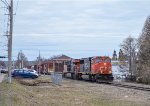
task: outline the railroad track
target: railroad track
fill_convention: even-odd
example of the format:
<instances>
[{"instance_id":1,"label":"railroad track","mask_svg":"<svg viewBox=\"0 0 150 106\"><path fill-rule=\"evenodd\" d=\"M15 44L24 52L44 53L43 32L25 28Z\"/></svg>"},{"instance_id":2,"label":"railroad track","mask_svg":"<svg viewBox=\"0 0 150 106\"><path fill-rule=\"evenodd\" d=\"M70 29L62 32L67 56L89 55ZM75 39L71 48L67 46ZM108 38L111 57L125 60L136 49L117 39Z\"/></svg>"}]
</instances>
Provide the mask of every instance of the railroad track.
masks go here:
<instances>
[{"instance_id":1,"label":"railroad track","mask_svg":"<svg viewBox=\"0 0 150 106\"><path fill-rule=\"evenodd\" d=\"M133 89L137 90L146 91L150 92L150 87L144 87L133 85L130 84L130 85L122 83L111 82L107 83L109 82L105 83L107 82L94 82L87 80L80 80L78 81L83 81L92 83L96 83L108 85L113 86L126 88ZM74 80L68 77L65 78L69 79Z\"/></svg>"},{"instance_id":2,"label":"railroad track","mask_svg":"<svg viewBox=\"0 0 150 106\"><path fill-rule=\"evenodd\" d=\"M109 85L120 87L128 88L133 89L145 91L150 91L150 87L144 87L132 85L129 85L120 83L116 83L112 82L113 83L109 83Z\"/></svg>"}]
</instances>

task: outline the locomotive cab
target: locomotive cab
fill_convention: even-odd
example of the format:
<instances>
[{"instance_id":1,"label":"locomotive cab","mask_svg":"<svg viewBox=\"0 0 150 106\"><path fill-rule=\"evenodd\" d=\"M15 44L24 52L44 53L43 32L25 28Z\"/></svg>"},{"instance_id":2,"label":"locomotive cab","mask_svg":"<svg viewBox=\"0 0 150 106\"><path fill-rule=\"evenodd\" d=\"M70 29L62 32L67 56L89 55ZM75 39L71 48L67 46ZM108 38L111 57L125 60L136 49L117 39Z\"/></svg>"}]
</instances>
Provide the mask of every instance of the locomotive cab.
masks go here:
<instances>
[{"instance_id":1,"label":"locomotive cab","mask_svg":"<svg viewBox=\"0 0 150 106\"><path fill-rule=\"evenodd\" d=\"M106 81L111 80L113 80L112 71L111 59L109 57L105 56L101 56L97 57L93 57L91 61L91 70L92 74L96 75L95 76L95 79L98 80L103 81L104 79L104 81L108 80Z\"/></svg>"}]
</instances>

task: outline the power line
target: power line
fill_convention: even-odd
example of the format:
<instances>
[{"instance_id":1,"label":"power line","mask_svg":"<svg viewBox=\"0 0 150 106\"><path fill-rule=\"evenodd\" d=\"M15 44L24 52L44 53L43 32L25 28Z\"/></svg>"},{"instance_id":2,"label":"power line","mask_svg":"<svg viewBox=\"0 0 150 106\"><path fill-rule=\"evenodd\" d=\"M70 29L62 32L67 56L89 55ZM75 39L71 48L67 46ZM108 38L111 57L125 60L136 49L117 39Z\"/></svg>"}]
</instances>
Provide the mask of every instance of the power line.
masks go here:
<instances>
[{"instance_id":1,"label":"power line","mask_svg":"<svg viewBox=\"0 0 150 106\"><path fill-rule=\"evenodd\" d=\"M2 19L1 24L2 22L1 26L2 24L1 28L2 26L1 31L2 33L0 35L0 49L1 53L0 51L0 56L6 55L8 51L7 48L7 41L8 39L4 36L8 34L7 33L6 28L8 31L7 25L8 21L7 17L9 16L5 17L7 16L5 15L4 14L8 12L8 7L5 6L1 9L3 10L2 14L3 14L2 18L0 19ZM3 4L5 5L7 4L8 6L8 2L5 0L6 1L3 0ZM5 1L5 4L4 3Z\"/></svg>"},{"instance_id":2,"label":"power line","mask_svg":"<svg viewBox=\"0 0 150 106\"><path fill-rule=\"evenodd\" d=\"M7 0L3 1L5 0L1 0L5 5L7 8L9 13L6 15L8 15L8 19L7 28L6 35L10 35L8 37L8 82L11 83L11 76L12 62L12 42L13 28L13 0L10 0L10 4L8 4ZM8 30L9 28L9 32Z\"/></svg>"},{"instance_id":3,"label":"power line","mask_svg":"<svg viewBox=\"0 0 150 106\"><path fill-rule=\"evenodd\" d=\"M16 8L15 13L15 15L17 11L19 6L18 3L19 5L19 0L17 0Z\"/></svg>"},{"instance_id":4,"label":"power line","mask_svg":"<svg viewBox=\"0 0 150 106\"><path fill-rule=\"evenodd\" d=\"M5 0L6 4L9 5L7 1L8 0Z\"/></svg>"},{"instance_id":5,"label":"power line","mask_svg":"<svg viewBox=\"0 0 150 106\"><path fill-rule=\"evenodd\" d=\"M9 6L8 2L5 0L6 1L1 0L5 5L7 8Z\"/></svg>"}]
</instances>

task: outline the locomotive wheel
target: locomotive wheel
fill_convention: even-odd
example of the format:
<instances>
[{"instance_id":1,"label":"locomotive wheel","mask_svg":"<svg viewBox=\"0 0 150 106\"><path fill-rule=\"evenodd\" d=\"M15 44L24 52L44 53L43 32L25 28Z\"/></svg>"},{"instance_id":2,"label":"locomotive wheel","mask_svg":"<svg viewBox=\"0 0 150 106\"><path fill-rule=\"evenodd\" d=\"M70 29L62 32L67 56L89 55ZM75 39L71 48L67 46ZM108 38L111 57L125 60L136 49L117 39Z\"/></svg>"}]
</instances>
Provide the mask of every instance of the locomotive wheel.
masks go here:
<instances>
[{"instance_id":1,"label":"locomotive wheel","mask_svg":"<svg viewBox=\"0 0 150 106\"><path fill-rule=\"evenodd\" d=\"M99 75L97 73L95 76L95 81L99 83L100 82L99 77Z\"/></svg>"},{"instance_id":2,"label":"locomotive wheel","mask_svg":"<svg viewBox=\"0 0 150 106\"><path fill-rule=\"evenodd\" d=\"M79 80L79 74L76 74L76 79Z\"/></svg>"},{"instance_id":3,"label":"locomotive wheel","mask_svg":"<svg viewBox=\"0 0 150 106\"><path fill-rule=\"evenodd\" d=\"M76 79L76 74L74 73L72 73L72 79Z\"/></svg>"},{"instance_id":4,"label":"locomotive wheel","mask_svg":"<svg viewBox=\"0 0 150 106\"><path fill-rule=\"evenodd\" d=\"M92 76L93 75L89 74L89 80L92 81Z\"/></svg>"},{"instance_id":5,"label":"locomotive wheel","mask_svg":"<svg viewBox=\"0 0 150 106\"><path fill-rule=\"evenodd\" d=\"M79 80L82 80L82 74L79 74Z\"/></svg>"},{"instance_id":6,"label":"locomotive wheel","mask_svg":"<svg viewBox=\"0 0 150 106\"><path fill-rule=\"evenodd\" d=\"M92 75L92 82L96 82L96 80L95 75Z\"/></svg>"},{"instance_id":7,"label":"locomotive wheel","mask_svg":"<svg viewBox=\"0 0 150 106\"><path fill-rule=\"evenodd\" d=\"M74 77L72 72L71 75L72 80Z\"/></svg>"},{"instance_id":8,"label":"locomotive wheel","mask_svg":"<svg viewBox=\"0 0 150 106\"><path fill-rule=\"evenodd\" d=\"M66 73L63 73L63 77L65 78L66 77Z\"/></svg>"}]
</instances>

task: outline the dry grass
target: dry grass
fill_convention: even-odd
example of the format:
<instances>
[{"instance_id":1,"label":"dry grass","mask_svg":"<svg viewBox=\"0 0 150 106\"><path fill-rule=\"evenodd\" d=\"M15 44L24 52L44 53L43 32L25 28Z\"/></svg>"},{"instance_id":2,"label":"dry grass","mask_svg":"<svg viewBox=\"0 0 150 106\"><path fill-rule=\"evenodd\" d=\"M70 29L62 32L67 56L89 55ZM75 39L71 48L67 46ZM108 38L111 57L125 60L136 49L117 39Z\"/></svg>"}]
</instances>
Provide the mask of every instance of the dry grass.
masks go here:
<instances>
[{"instance_id":1,"label":"dry grass","mask_svg":"<svg viewBox=\"0 0 150 106\"><path fill-rule=\"evenodd\" d=\"M50 80L50 78L42 76L37 79L32 80L34 79L16 79L19 83L24 85L31 86L37 86L45 84L49 84L53 82Z\"/></svg>"},{"instance_id":2,"label":"dry grass","mask_svg":"<svg viewBox=\"0 0 150 106\"><path fill-rule=\"evenodd\" d=\"M97 89L97 85L89 84L83 84L86 82L81 82L66 80L63 81L63 85L61 86L59 86L52 84L49 77L41 77L35 80L21 80L21 83L18 83L18 81L14 79L12 84L8 84L5 82L1 83L0 86L0 106L149 106L148 104L144 103L137 102L131 101L124 99L116 97L117 96L114 97L111 93L103 92L105 90ZM29 85L35 85L33 86L27 86ZM23 85L22 83L23 81Z\"/></svg>"}]
</instances>

